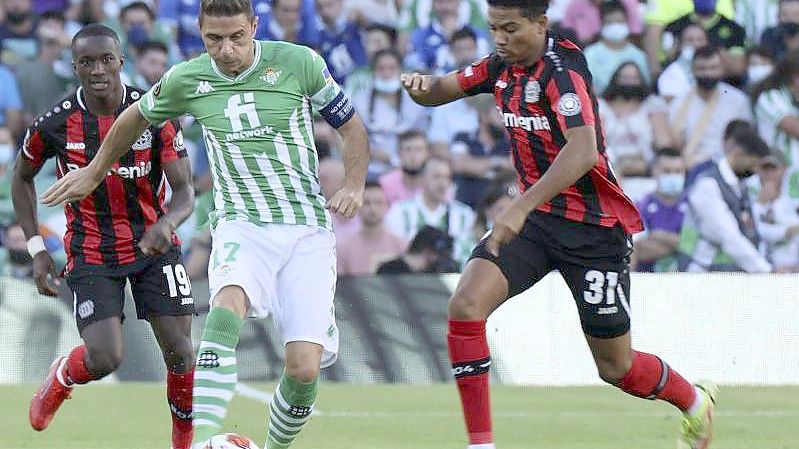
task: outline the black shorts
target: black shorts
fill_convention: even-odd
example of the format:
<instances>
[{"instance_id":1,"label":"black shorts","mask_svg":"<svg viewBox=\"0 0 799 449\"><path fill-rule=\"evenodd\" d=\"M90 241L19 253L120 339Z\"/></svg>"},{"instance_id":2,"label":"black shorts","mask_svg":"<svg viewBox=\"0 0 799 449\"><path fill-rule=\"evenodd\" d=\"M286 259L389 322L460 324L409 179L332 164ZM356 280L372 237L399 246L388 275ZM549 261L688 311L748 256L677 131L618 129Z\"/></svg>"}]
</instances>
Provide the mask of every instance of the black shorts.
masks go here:
<instances>
[{"instance_id":1,"label":"black shorts","mask_svg":"<svg viewBox=\"0 0 799 449\"><path fill-rule=\"evenodd\" d=\"M161 316L177 316L194 314L195 310L189 279L182 263L182 258L179 246L173 246L170 250L153 258L142 266L131 269L121 268L114 273L106 271L94 271L89 267L82 267L69 273L66 280L73 294L73 310L79 332L93 322L112 317L124 318L125 283L129 280L138 318L145 319Z\"/></svg>"},{"instance_id":2,"label":"black shorts","mask_svg":"<svg viewBox=\"0 0 799 449\"><path fill-rule=\"evenodd\" d=\"M551 271L558 270L570 288L577 305L583 329L586 334L600 338L613 338L627 333L630 327L629 304L630 295L629 258L631 247L629 238L620 226L610 228L580 223L549 214L534 212L528 218L520 234L501 249L499 257L494 257L485 246L485 238L474 250L470 258L481 258L496 263L509 283L509 297L514 296L528 289Z\"/></svg>"}]
</instances>

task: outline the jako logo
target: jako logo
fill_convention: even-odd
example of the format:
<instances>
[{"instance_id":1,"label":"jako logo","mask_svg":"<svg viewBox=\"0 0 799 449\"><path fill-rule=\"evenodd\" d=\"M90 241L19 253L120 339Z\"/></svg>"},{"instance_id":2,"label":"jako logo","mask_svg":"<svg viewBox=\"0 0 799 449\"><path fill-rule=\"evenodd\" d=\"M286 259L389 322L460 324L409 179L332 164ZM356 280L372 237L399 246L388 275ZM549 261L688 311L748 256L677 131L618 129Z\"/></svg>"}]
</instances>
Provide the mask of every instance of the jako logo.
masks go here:
<instances>
[{"instance_id":1,"label":"jako logo","mask_svg":"<svg viewBox=\"0 0 799 449\"><path fill-rule=\"evenodd\" d=\"M86 147L85 143L81 142L67 142L66 145L66 150L85 150Z\"/></svg>"},{"instance_id":2,"label":"jako logo","mask_svg":"<svg viewBox=\"0 0 799 449\"><path fill-rule=\"evenodd\" d=\"M511 128L521 128L527 131L551 130L548 118L544 116L521 117L510 113L503 113L504 125Z\"/></svg>"},{"instance_id":3,"label":"jako logo","mask_svg":"<svg viewBox=\"0 0 799 449\"><path fill-rule=\"evenodd\" d=\"M152 164L151 160L146 162L141 162L134 166L123 166L109 171L107 176L111 176L115 174L125 179L134 179L148 176L152 170ZM80 168L77 164L68 163L66 166L71 171Z\"/></svg>"}]
</instances>

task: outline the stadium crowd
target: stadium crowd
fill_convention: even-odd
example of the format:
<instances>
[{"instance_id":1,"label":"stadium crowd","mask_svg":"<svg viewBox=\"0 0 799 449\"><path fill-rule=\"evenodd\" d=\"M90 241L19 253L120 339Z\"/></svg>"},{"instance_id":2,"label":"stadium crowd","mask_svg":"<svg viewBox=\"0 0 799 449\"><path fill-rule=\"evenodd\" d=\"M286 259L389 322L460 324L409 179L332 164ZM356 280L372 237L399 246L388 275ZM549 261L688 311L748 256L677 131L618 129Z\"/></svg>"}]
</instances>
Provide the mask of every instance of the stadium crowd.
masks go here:
<instances>
[{"instance_id":1,"label":"stadium crowd","mask_svg":"<svg viewBox=\"0 0 799 449\"><path fill-rule=\"evenodd\" d=\"M799 272L799 0L550 0L550 27L583 47L599 104L607 150L625 190L637 203L647 230L634 237L633 262L638 271L696 271ZM259 20L257 38L287 40L314 48L324 57L334 78L344 86L369 133L372 156L362 212L354 220L335 219L340 275L458 271L496 216L518 193L506 127L542 125L498 113L492 97L485 95L434 108L419 107L401 87L400 72L411 71L439 74L463 68L492 51L484 0L253 0ZM31 267L24 236L14 219L9 186L11 169L28 126L76 87L70 52L70 39L84 23L103 22L118 31L125 52L124 82L142 89L150 89L171 66L204 51L197 24L199 0L4 0L0 9L0 221L4 256L3 273L19 277L30 276ZM191 158L197 198L194 216L178 230L186 255L186 268L192 278L206 277L211 237L207 216L212 203L212 181L199 127L184 117L184 137ZM314 121L321 189L328 196L341 185L345 176L337 134L323 119ZM41 232L52 255L63 264L64 214L40 207ZM39 193L56 178L52 159L36 179Z\"/></svg>"}]
</instances>

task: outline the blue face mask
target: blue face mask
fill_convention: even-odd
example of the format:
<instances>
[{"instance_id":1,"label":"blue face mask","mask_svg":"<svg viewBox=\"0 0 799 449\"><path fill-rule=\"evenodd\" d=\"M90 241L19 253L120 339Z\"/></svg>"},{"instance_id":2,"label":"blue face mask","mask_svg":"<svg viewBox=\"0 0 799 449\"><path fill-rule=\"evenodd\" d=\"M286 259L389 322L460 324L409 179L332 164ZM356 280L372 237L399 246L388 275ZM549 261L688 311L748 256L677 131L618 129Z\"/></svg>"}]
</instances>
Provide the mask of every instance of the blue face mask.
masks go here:
<instances>
[{"instance_id":1,"label":"blue face mask","mask_svg":"<svg viewBox=\"0 0 799 449\"><path fill-rule=\"evenodd\" d=\"M695 11L697 14L708 15L714 13L716 8L716 0L694 0Z\"/></svg>"},{"instance_id":2,"label":"blue face mask","mask_svg":"<svg viewBox=\"0 0 799 449\"><path fill-rule=\"evenodd\" d=\"M657 187L659 192L670 197L677 197L683 192L685 181L685 177L683 174L673 173L671 174L664 174L657 178Z\"/></svg>"},{"instance_id":3,"label":"blue face mask","mask_svg":"<svg viewBox=\"0 0 799 449\"><path fill-rule=\"evenodd\" d=\"M136 24L131 27L127 34L129 43L134 46L139 46L150 40L149 32L147 30L143 25Z\"/></svg>"}]
</instances>

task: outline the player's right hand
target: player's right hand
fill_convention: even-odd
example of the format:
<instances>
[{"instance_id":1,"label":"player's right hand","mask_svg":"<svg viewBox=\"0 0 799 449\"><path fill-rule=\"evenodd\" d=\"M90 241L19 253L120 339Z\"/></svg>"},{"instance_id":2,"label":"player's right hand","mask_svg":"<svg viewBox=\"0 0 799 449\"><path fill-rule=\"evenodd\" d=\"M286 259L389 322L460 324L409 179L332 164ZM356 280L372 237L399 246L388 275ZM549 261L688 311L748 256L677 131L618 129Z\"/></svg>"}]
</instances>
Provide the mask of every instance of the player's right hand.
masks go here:
<instances>
[{"instance_id":1,"label":"player's right hand","mask_svg":"<svg viewBox=\"0 0 799 449\"><path fill-rule=\"evenodd\" d=\"M402 86L412 95L429 92L433 84L434 78L432 75L426 75L416 72L408 74L402 74L401 77Z\"/></svg>"},{"instance_id":2,"label":"player's right hand","mask_svg":"<svg viewBox=\"0 0 799 449\"><path fill-rule=\"evenodd\" d=\"M40 251L33 259L34 278L39 293L45 295L54 297L58 295L58 288L60 284L53 259L47 251Z\"/></svg>"},{"instance_id":3,"label":"player's right hand","mask_svg":"<svg viewBox=\"0 0 799 449\"><path fill-rule=\"evenodd\" d=\"M68 172L42 194L39 201L48 206L55 206L60 204L64 204L80 200L91 194L103 180L104 176L98 178L94 173L91 167L88 166L72 170Z\"/></svg>"}]
</instances>

